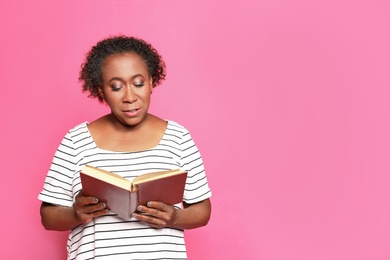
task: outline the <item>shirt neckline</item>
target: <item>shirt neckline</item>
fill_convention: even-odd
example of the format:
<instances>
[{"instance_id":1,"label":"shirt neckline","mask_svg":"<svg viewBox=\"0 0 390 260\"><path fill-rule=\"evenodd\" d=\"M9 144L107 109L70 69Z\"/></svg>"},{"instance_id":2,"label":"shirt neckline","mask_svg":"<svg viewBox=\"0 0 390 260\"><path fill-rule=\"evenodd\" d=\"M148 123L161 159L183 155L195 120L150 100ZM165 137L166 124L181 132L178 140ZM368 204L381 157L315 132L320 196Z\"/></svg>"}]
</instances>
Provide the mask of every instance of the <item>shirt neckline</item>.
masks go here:
<instances>
[{"instance_id":1,"label":"shirt neckline","mask_svg":"<svg viewBox=\"0 0 390 260\"><path fill-rule=\"evenodd\" d=\"M157 145L153 147L144 150L134 151L119 151L109 150L101 148L96 144L88 127L89 122L85 122L84 125L88 133L89 137L92 141L95 147L95 149L108 153L116 153L120 154L120 153L124 154L139 153L154 150L158 149L158 148L161 144L163 140L165 140L170 124L171 124L169 120L166 120L167 124L166 128L162 137Z\"/></svg>"}]
</instances>

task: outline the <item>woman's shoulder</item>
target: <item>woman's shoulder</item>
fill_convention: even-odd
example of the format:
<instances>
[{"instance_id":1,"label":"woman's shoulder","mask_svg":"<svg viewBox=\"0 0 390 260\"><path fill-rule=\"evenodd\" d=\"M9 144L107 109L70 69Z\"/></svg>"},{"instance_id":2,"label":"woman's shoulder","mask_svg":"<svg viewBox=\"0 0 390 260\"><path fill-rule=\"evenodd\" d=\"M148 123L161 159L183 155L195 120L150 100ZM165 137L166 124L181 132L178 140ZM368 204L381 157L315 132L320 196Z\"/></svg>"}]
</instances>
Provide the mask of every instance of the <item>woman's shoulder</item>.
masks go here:
<instances>
[{"instance_id":1,"label":"woman's shoulder","mask_svg":"<svg viewBox=\"0 0 390 260\"><path fill-rule=\"evenodd\" d=\"M90 122L87 122L87 126L89 129L92 128L97 128L107 125L107 124L109 121L109 115L105 115L103 116L98 118Z\"/></svg>"},{"instance_id":2,"label":"woman's shoulder","mask_svg":"<svg viewBox=\"0 0 390 260\"><path fill-rule=\"evenodd\" d=\"M168 123L168 127L170 127L184 130L185 129L186 129L183 125L175 121L167 119L166 122Z\"/></svg>"},{"instance_id":3,"label":"woman's shoulder","mask_svg":"<svg viewBox=\"0 0 390 260\"><path fill-rule=\"evenodd\" d=\"M167 122L167 132L174 132L181 135L185 135L189 134L189 130L186 127L179 123L175 121L171 120L166 120Z\"/></svg>"},{"instance_id":4,"label":"woman's shoulder","mask_svg":"<svg viewBox=\"0 0 390 260\"><path fill-rule=\"evenodd\" d=\"M71 128L69 131L70 134L80 132L80 131L82 132L88 129L88 126L89 122L87 121L83 121L85 122L80 123L77 125Z\"/></svg>"},{"instance_id":5,"label":"woman's shoulder","mask_svg":"<svg viewBox=\"0 0 390 260\"><path fill-rule=\"evenodd\" d=\"M75 143L85 139L89 137L90 135L88 128L88 122L86 121L81 123L69 129L67 133L65 135L63 139L63 142L66 142Z\"/></svg>"}]
</instances>

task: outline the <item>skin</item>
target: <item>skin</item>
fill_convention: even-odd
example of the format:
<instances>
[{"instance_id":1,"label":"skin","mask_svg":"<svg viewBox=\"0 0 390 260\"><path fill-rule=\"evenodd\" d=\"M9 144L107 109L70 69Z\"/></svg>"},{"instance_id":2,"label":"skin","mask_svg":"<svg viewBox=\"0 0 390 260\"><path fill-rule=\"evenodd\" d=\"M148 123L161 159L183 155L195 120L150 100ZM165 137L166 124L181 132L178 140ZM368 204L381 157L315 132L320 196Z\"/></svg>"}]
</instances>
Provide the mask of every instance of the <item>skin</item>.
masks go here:
<instances>
[{"instance_id":1,"label":"skin","mask_svg":"<svg viewBox=\"0 0 390 260\"><path fill-rule=\"evenodd\" d=\"M112 151L137 151L149 149L157 146L164 134L168 122L148 113L152 90L152 79L148 73L147 67L141 57L134 53L112 54L104 61L102 75L103 84L100 88L100 93L111 110L111 113L100 118L89 124L88 127L95 142L99 148ZM203 226L208 223L211 212L211 201L207 199L195 204L183 203L184 209L177 209L160 201L151 201L145 206L139 206L132 216L150 226L157 228L171 227L182 229L190 229ZM96 218L109 213L107 205L96 198L84 195L81 190L76 196L73 207L62 207L43 202L40 209L42 225L49 230L69 230L81 224L85 224Z\"/></svg>"}]
</instances>

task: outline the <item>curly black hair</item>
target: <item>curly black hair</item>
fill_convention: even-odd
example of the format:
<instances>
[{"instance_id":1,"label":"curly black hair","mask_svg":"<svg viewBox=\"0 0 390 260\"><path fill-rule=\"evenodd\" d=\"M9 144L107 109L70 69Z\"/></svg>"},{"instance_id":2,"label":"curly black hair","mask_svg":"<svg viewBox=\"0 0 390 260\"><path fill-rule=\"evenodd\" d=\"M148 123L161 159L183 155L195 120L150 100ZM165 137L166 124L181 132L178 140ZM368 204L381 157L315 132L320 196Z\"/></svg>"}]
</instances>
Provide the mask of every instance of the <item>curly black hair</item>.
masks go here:
<instances>
[{"instance_id":1,"label":"curly black hair","mask_svg":"<svg viewBox=\"0 0 390 260\"><path fill-rule=\"evenodd\" d=\"M121 35L119 36L115 36L104 39L96 44L87 54L85 62L81 65L81 69L79 79L82 83L82 88L83 92L89 91L89 97L98 98L100 102L104 103L104 97L99 93L99 88L102 84L102 68L104 60L111 55L121 53L134 53L140 56L144 60L147 67L149 75L152 79L153 83L152 87L158 86L165 79L166 73L166 66L160 54L147 42L141 39Z\"/></svg>"}]
</instances>

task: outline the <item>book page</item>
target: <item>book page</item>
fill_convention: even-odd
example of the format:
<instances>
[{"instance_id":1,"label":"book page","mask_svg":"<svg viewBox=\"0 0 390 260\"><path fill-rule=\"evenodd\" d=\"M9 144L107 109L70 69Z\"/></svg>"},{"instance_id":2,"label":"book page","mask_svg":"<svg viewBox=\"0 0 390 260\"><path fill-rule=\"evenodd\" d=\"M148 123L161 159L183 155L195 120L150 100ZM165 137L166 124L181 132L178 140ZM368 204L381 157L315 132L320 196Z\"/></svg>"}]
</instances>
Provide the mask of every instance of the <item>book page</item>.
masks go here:
<instances>
[{"instance_id":1,"label":"book page","mask_svg":"<svg viewBox=\"0 0 390 260\"><path fill-rule=\"evenodd\" d=\"M173 170L169 170L165 171L155 172L143 174L133 179L132 183L135 185L149 181L164 178L171 176L177 175L182 173L184 172L179 169L175 169Z\"/></svg>"},{"instance_id":2,"label":"book page","mask_svg":"<svg viewBox=\"0 0 390 260\"><path fill-rule=\"evenodd\" d=\"M82 170L82 173L101 180L105 182L109 183L127 190L130 190L131 186L131 182L121 176L102 169L97 168L89 165L85 165Z\"/></svg>"}]
</instances>

